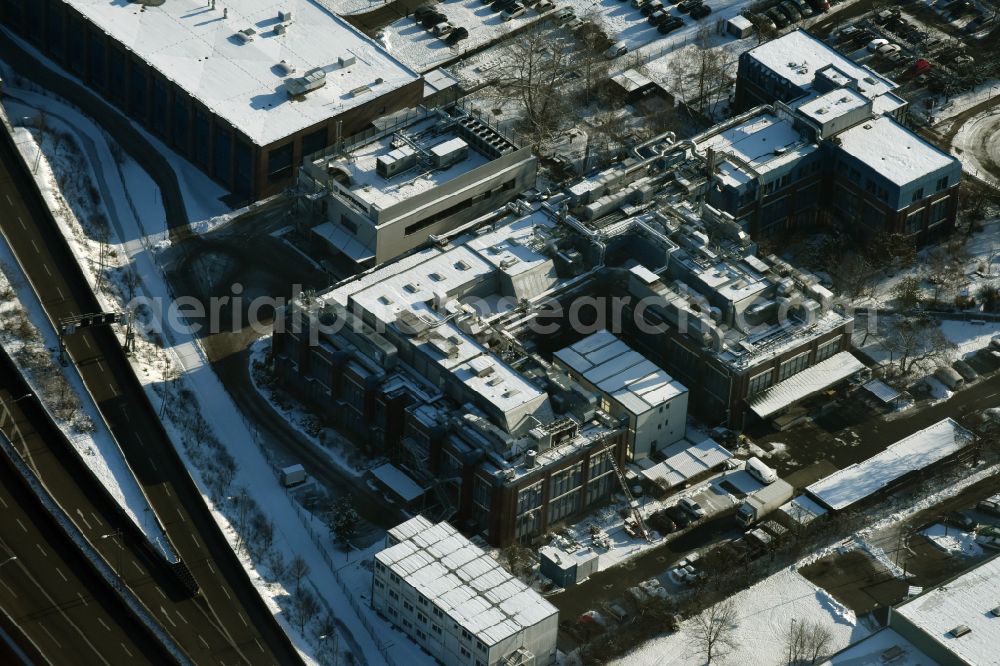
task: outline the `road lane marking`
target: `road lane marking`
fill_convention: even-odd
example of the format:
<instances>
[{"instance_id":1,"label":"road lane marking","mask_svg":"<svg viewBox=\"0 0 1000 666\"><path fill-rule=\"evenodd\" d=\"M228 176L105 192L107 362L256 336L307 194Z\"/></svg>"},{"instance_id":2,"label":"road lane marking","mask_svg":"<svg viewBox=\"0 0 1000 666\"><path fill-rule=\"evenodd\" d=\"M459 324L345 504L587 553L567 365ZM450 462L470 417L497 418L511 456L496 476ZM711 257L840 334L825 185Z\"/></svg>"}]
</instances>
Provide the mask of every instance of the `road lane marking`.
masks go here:
<instances>
[{"instance_id":1,"label":"road lane marking","mask_svg":"<svg viewBox=\"0 0 1000 666\"><path fill-rule=\"evenodd\" d=\"M8 508L8 504L4 501L2 497L0 497L0 505L1 503L4 509Z\"/></svg>"},{"instance_id":2,"label":"road lane marking","mask_svg":"<svg viewBox=\"0 0 1000 666\"><path fill-rule=\"evenodd\" d=\"M244 626L249 627L249 626L246 620L240 612L238 610L238 615L242 622L243 622Z\"/></svg>"},{"instance_id":3,"label":"road lane marking","mask_svg":"<svg viewBox=\"0 0 1000 666\"><path fill-rule=\"evenodd\" d=\"M134 657L133 653L131 653L125 645L125 644L120 642L120 644L122 648L129 657Z\"/></svg>"},{"instance_id":4,"label":"road lane marking","mask_svg":"<svg viewBox=\"0 0 1000 666\"><path fill-rule=\"evenodd\" d=\"M13 209L14 205L10 197L10 196L5 194L5 196L9 206Z\"/></svg>"},{"instance_id":5,"label":"road lane marking","mask_svg":"<svg viewBox=\"0 0 1000 666\"><path fill-rule=\"evenodd\" d=\"M161 588L157 587L155 588L157 591L165 600L167 598L165 594Z\"/></svg>"},{"instance_id":6,"label":"road lane marking","mask_svg":"<svg viewBox=\"0 0 1000 666\"><path fill-rule=\"evenodd\" d=\"M77 592L77 595L80 599L84 607L88 606L88 604L85 598L81 593Z\"/></svg>"},{"instance_id":7,"label":"road lane marking","mask_svg":"<svg viewBox=\"0 0 1000 666\"><path fill-rule=\"evenodd\" d=\"M89 340L87 336L83 336L82 339L85 345L87 346L88 350L92 348L91 347Z\"/></svg>"},{"instance_id":8,"label":"road lane marking","mask_svg":"<svg viewBox=\"0 0 1000 666\"><path fill-rule=\"evenodd\" d=\"M40 251L34 239L29 239L32 246L37 254L40 254Z\"/></svg>"},{"instance_id":9,"label":"road lane marking","mask_svg":"<svg viewBox=\"0 0 1000 666\"><path fill-rule=\"evenodd\" d=\"M172 626L176 628L177 626L175 622L173 620L169 615L166 609L165 609L161 604L160 609L164 617L169 621Z\"/></svg>"},{"instance_id":10,"label":"road lane marking","mask_svg":"<svg viewBox=\"0 0 1000 666\"><path fill-rule=\"evenodd\" d=\"M257 638L255 636L254 640L261 652L261 653L265 653L265 651L263 647Z\"/></svg>"},{"instance_id":11,"label":"road lane marking","mask_svg":"<svg viewBox=\"0 0 1000 666\"><path fill-rule=\"evenodd\" d=\"M110 626L107 625L101 617L97 617L97 621L108 631L110 632L111 630Z\"/></svg>"},{"instance_id":12,"label":"road lane marking","mask_svg":"<svg viewBox=\"0 0 1000 666\"><path fill-rule=\"evenodd\" d=\"M43 548L40 544L36 542L35 544L38 549L41 553L43 557L47 557L47 555L44 549Z\"/></svg>"},{"instance_id":13,"label":"road lane marking","mask_svg":"<svg viewBox=\"0 0 1000 666\"><path fill-rule=\"evenodd\" d=\"M18 596L16 592L2 579L0 579L0 582L15 599L19 597Z\"/></svg>"},{"instance_id":14,"label":"road lane marking","mask_svg":"<svg viewBox=\"0 0 1000 666\"><path fill-rule=\"evenodd\" d=\"M186 624L190 624L182 614L179 610L175 612L181 620Z\"/></svg>"},{"instance_id":15,"label":"road lane marking","mask_svg":"<svg viewBox=\"0 0 1000 666\"><path fill-rule=\"evenodd\" d=\"M191 537L192 540L197 548L201 549L201 546L196 537L194 533L189 533Z\"/></svg>"},{"instance_id":16,"label":"road lane marking","mask_svg":"<svg viewBox=\"0 0 1000 666\"><path fill-rule=\"evenodd\" d=\"M53 567L56 569L55 570L64 581L64 582L68 582L67 578L61 571L58 567Z\"/></svg>"},{"instance_id":17,"label":"road lane marking","mask_svg":"<svg viewBox=\"0 0 1000 666\"><path fill-rule=\"evenodd\" d=\"M52 277L52 274L50 270L47 265L43 263L42 266L45 271L49 277Z\"/></svg>"},{"instance_id":18,"label":"road lane marking","mask_svg":"<svg viewBox=\"0 0 1000 666\"><path fill-rule=\"evenodd\" d=\"M222 591L224 592L227 597L227 598L231 600L232 598L225 586L221 587Z\"/></svg>"},{"instance_id":19,"label":"road lane marking","mask_svg":"<svg viewBox=\"0 0 1000 666\"><path fill-rule=\"evenodd\" d=\"M50 638L61 650L63 646L59 642L48 629L45 625L39 622L40 627Z\"/></svg>"},{"instance_id":20,"label":"road lane marking","mask_svg":"<svg viewBox=\"0 0 1000 666\"><path fill-rule=\"evenodd\" d=\"M200 642L204 645L206 649L210 648L210 646L200 634L196 634Z\"/></svg>"},{"instance_id":21,"label":"road lane marking","mask_svg":"<svg viewBox=\"0 0 1000 666\"><path fill-rule=\"evenodd\" d=\"M144 574L145 573L143 569L137 564L135 560L132 560L132 563L136 569L140 574Z\"/></svg>"},{"instance_id":22,"label":"road lane marking","mask_svg":"<svg viewBox=\"0 0 1000 666\"><path fill-rule=\"evenodd\" d=\"M86 526L88 530L92 530L92 527L80 508L77 508L76 511L78 515L83 522Z\"/></svg>"},{"instance_id":23,"label":"road lane marking","mask_svg":"<svg viewBox=\"0 0 1000 666\"><path fill-rule=\"evenodd\" d=\"M27 529L20 519L21 518L16 518L17 523L26 534L28 531Z\"/></svg>"},{"instance_id":24,"label":"road lane marking","mask_svg":"<svg viewBox=\"0 0 1000 666\"><path fill-rule=\"evenodd\" d=\"M60 287L56 285L56 290L61 300L66 300L64 295Z\"/></svg>"},{"instance_id":25,"label":"road lane marking","mask_svg":"<svg viewBox=\"0 0 1000 666\"><path fill-rule=\"evenodd\" d=\"M20 216L17 217L18 221L23 229L26 230L27 228L23 220Z\"/></svg>"},{"instance_id":26,"label":"road lane marking","mask_svg":"<svg viewBox=\"0 0 1000 666\"><path fill-rule=\"evenodd\" d=\"M215 571L211 564L211 562L206 562L209 568L213 575L215 574Z\"/></svg>"},{"instance_id":27,"label":"road lane marking","mask_svg":"<svg viewBox=\"0 0 1000 666\"><path fill-rule=\"evenodd\" d=\"M99 526L103 526L103 524L99 517L92 510L91 514Z\"/></svg>"},{"instance_id":28,"label":"road lane marking","mask_svg":"<svg viewBox=\"0 0 1000 666\"><path fill-rule=\"evenodd\" d=\"M181 512L179 508L175 508L175 510L180 518L181 518L182 522L186 522L186 520Z\"/></svg>"}]
</instances>

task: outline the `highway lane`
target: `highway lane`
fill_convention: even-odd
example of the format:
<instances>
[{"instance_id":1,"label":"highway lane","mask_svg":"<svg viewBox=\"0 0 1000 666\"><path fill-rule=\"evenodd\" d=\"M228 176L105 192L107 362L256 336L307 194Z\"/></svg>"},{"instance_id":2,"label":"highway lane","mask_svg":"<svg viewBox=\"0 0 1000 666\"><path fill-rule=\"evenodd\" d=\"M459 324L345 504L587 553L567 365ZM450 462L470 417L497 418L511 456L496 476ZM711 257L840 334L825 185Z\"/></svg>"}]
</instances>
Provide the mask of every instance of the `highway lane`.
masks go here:
<instances>
[{"instance_id":1,"label":"highway lane","mask_svg":"<svg viewBox=\"0 0 1000 666\"><path fill-rule=\"evenodd\" d=\"M83 329L67 338L67 350L109 425L174 546L197 580L207 616L228 636L229 650L217 655L204 635L189 652L198 663L298 664L301 659L250 582L247 575L215 523L138 382L113 332L106 328ZM0 227L29 277L50 318L55 319L96 311L99 307L76 262L5 132L0 141ZM108 563L115 567L114 556Z\"/></svg>"},{"instance_id":2,"label":"highway lane","mask_svg":"<svg viewBox=\"0 0 1000 666\"><path fill-rule=\"evenodd\" d=\"M177 663L150 631L137 619L45 509L40 501L23 481L4 454L0 453L0 603L7 621L12 623L51 664L80 664L121 665Z\"/></svg>"}]
</instances>

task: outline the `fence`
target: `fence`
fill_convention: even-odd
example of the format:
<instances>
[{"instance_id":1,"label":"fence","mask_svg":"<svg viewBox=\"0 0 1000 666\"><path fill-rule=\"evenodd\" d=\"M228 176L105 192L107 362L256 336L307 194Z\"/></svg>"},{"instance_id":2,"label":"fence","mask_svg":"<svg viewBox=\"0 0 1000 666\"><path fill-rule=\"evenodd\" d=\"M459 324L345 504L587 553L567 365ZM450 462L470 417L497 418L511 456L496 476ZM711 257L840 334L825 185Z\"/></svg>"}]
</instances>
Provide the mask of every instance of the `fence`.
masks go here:
<instances>
[{"instance_id":1,"label":"fence","mask_svg":"<svg viewBox=\"0 0 1000 666\"><path fill-rule=\"evenodd\" d=\"M331 571L337 584L350 604L364 628L387 664L393 664L388 652L388 645L380 639L377 631L368 618L369 609L362 608L352 592L343 580L328 551L328 544L321 536L329 536L329 528L313 514L304 509L286 487L285 493L305 529L320 555ZM318 591L316 595L339 628L341 636L352 644L352 653L356 662L366 666L370 663L366 658L363 650L354 641L350 632L339 618L337 614ZM281 469L274 459L272 454L257 437L253 437L254 442L273 471L276 477L280 477ZM324 531L319 534L315 528L317 522L324 526ZM249 430L254 433L253 425L245 421Z\"/></svg>"}]
</instances>

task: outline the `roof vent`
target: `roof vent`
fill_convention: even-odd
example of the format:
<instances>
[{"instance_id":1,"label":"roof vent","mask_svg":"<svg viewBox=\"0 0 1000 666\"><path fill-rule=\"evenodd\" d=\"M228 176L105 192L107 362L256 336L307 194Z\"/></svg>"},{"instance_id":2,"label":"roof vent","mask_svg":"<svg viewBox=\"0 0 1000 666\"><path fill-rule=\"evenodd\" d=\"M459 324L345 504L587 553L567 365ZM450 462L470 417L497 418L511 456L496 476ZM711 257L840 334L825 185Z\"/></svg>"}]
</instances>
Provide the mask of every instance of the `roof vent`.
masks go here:
<instances>
[{"instance_id":1,"label":"roof vent","mask_svg":"<svg viewBox=\"0 0 1000 666\"><path fill-rule=\"evenodd\" d=\"M274 26L274 33L277 35L281 35L285 34L286 30L286 25L279 23Z\"/></svg>"},{"instance_id":2,"label":"roof vent","mask_svg":"<svg viewBox=\"0 0 1000 666\"><path fill-rule=\"evenodd\" d=\"M948 632L953 638L958 638L970 633L972 630L968 626L963 624L955 627Z\"/></svg>"},{"instance_id":3,"label":"roof vent","mask_svg":"<svg viewBox=\"0 0 1000 666\"><path fill-rule=\"evenodd\" d=\"M295 67L291 65L285 60L281 60L278 64L277 67L282 76L286 76L295 72L296 71Z\"/></svg>"},{"instance_id":4,"label":"roof vent","mask_svg":"<svg viewBox=\"0 0 1000 666\"><path fill-rule=\"evenodd\" d=\"M1000 606L998 606L992 609L991 609L990 613L995 617L1000 617Z\"/></svg>"},{"instance_id":5,"label":"roof vent","mask_svg":"<svg viewBox=\"0 0 1000 666\"><path fill-rule=\"evenodd\" d=\"M256 35L256 31L252 28L245 28L236 33L235 37L241 42L245 44L253 41Z\"/></svg>"},{"instance_id":6,"label":"roof vent","mask_svg":"<svg viewBox=\"0 0 1000 666\"><path fill-rule=\"evenodd\" d=\"M338 64L340 68L345 68L354 65L356 62L356 57L353 55L347 55L338 57Z\"/></svg>"},{"instance_id":7,"label":"roof vent","mask_svg":"<svg viewBox=\"0 0 1000 666\"><path fill-rule=\"evenodd\" d=\"M286 87L289 93L294 96L304 95L325 85L326 81L326 71L322 68L315 68L306 72L303 76L290 79L285 82Z\"/></svg>"},{"instance_id":8,"label":"roof vent","mask_svg":"<svg viewBox=\"0 0 1000 666\"><path fill-rule=\"evenodd\" d=\"M289 10L282 10L278 12L278 20L282 23L288 23L292 21L292 12Z\"/></svg>"}]
</instances>

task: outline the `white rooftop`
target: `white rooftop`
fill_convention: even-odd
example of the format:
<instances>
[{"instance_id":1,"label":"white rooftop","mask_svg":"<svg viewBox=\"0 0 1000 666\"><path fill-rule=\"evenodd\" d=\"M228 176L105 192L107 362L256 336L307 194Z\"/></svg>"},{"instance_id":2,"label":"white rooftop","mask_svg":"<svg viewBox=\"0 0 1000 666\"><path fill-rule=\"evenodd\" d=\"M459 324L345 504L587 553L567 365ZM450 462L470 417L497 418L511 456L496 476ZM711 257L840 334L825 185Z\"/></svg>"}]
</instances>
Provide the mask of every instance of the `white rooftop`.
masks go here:
<instances>
[{"instance_id":1,"label":"white rooftop","mask_svg":"<svg viewBox=\"0 0 1000 666\"><path fill-rule=\"evenodd\" d=\"M948 417L895 443L882 452L866 460L838 471L807 487L809 493L832 510L841 510L885 488L907 473L922 469L960 450L971 442L971 434Z\"/></svg>"},{"instance_id":2,"label":"white rooftop","mask_svg":"<svg viewBox=\"0 0 1000 666\"><path fill-rule=\"evenodd\" d=\"M840 88L820 95L800 105L797 110L807 117L820 123L824 123L867 105L870 100L849 88Z\"/></svg>"},{"instance_id":3,"label":"white rooftop","mask_svg":"<svg viewBox=\"0 0 1000 666\"><path fill-rule=\"evenodd\" d=\"M763 114L752 118L743 123L707 137L697 143L697 150L703 154L710 148L719 153L732 155L748 164L760 174L797 160L802 156L816 150L816 145L805 143L801 134L789 121L770 114ZM744 172L739 165L724 162L719 165L720 176L727 184L738 185L750 180L752 176Z\"/></svg>"},{"instance_id":4,"label":"white rooftop","mask_svg":"<svg viewBox=\"0 0 1000 666\"><path fill-rule=\"evenodd\" d=\"M821 666L888 666L935 666L936 662L895 631L890 628L884 628L854 643L823 662Z\"/></svg>"},{"instance_id":5,"label":"white rooftop","mask_svg":"<svg viewBox=\"0 0 1000 666\"><path fill-rule=\"evenodd\" d=\"M722 464L734 455L709 437L697 444L689 445L685 441L683 450L671 455L661 462L648 469L642 470L643 475L652 481L664 484L669 488L678 486L699 475Z\"/></svg>"},{"instance_id":6,"label":"white rooftop","mask_svg":"<svg viewBox=\"0 0 1000 666\"><path fill-rule=\"evenodd\" d=\"M64 0L100 28L260 146L267 145L417 79L417 75L337 16L310 0L240 0L236 2L219 2L214 10L206 0L170 0L158 6L96 0ZM326 71L326 84L294 102L285 91L285 81L319 67ZM283 35L276 32L279 11L292 12ZM254 31L252 40L245 42L235 36L248 28ZM285 75L278 65L284 60L296 72ZM366 85L369 89L351 93Z\"/></svg>"},{"instance_id":7,"label":"white rooftop","mask_svg":"<svg viewBox=\"0 0 1000 666\"><path fill-rule=\"evenodd\" d=\"M750 50L749 55L781 77L800 87L807 87L811 85L818 70L833 64L837 74L845 74L857 82L859 92L867 98L872 99L896 88L896 84L864 66L858 64L804 31L797 30L767 42Z\"/></svg>"},{"instance_id":8,"label":"white rooftop","mask_svg":"<svg viewBox=\"0 0 1000 666\"><path fill-rule=\"evenodd\" d=\"M981 665L998 664L998 648L1000 644L1000 618L990 611L1000 606L1000 557L995 556L970 571L933 589L929 590L891 610L890 623L892 615L899 615L920 629L932 640L961 659L963 663ZM954 637L949 632L960 625L964 625L972 631L960 637Z\"/></svg>"},{"instance_id":9,"label":"white rooftop","mask_svg":"<svg viewBox=\"0 0 1000 666\"><path fill-rule=\"evenodd\" d=\"M390 463L386 463L371 470L372 475L380 482L390 489L405 502L411 502L423 495L425 490L403 471Z\"/></svg>"},{"instance_id":10,"label":"white rooftop","mask_svg":"<svg viewBox=\"0 0 1000 666\"><path fill-rule=\"evenodd\" d=\"M667 373L606 330L602 330L592 334L572 345L556 352L555 357L599 389L621 404L623 408L635 415L640 415L665 403L674 397L687 391L686 387L671 378Z\"/></svg>"},{"instance_id":11,"label":"white rooftop","mask_svg":"<svg viewBox=\"0 0 1000 666\"><path fill-rule=\"evenodd\" d=\"M883 116L857 125L838 134L841 150L859 160L897 185L904 185L955 163L956 159L931 145L887 116Z\"/></svg>"},{"instance_id":12,"label":"white rooftop","mask_svg":"<svg viewBox=\"0 0 1000 666\"><path fill-rule=\"evenodd\" d=\"M827 509L805 495L799 495L780 507L779 511L783 513L791 521L801 526L808 525L814 520L828 513Z\"/></svg>"},{"instance_id":13,"label":"white rooftop","mask_svg":"<svg viewBox=\"0 0 1000 666\"><path fill-rule=\"evenodd\" d=\"M431 526L425 519L417 517L389 532L399 543L376 554L375 558L445 613L455 622L490 647L557 614L558 610L537 593L507 571L494 559L459 533L445 521Z\"/></svg>"},{"instance_id":14,"label":"white rooftop","mask_svg":"<svg viewBox=\"0 0 1000 666\"><path fill-rule=\"evenodd\" d=\"M353 150L348 158L338 160L332 164L350 176L351 184L347 188L358 199L368 205L383 210L423 192L430 190L474 169L489 163L491 159L469 146L465 158L443 169L434 169L417 166L386 179L375 170L379 158L396 152L400 147L393 133ZM463 141L453 132L446 131L438 135L426 135L415 142L433 153L442 146L455 146L454 141ZM429 132L440 118L434 116L407 128L404 133L412 137Z\"/></svg>"},{"instance_id":15,"label":"white rooftop","mask_svg":"<svg viewBox=\"0 0 1000 666\"><path fill-rule=\"evenodd\" d=\"M752 396L748 402L752 411L762 418L766 418L775 413L848 377L866 367L849 352L843 351L784 380Z\"/></svg>"}]
</instances>

